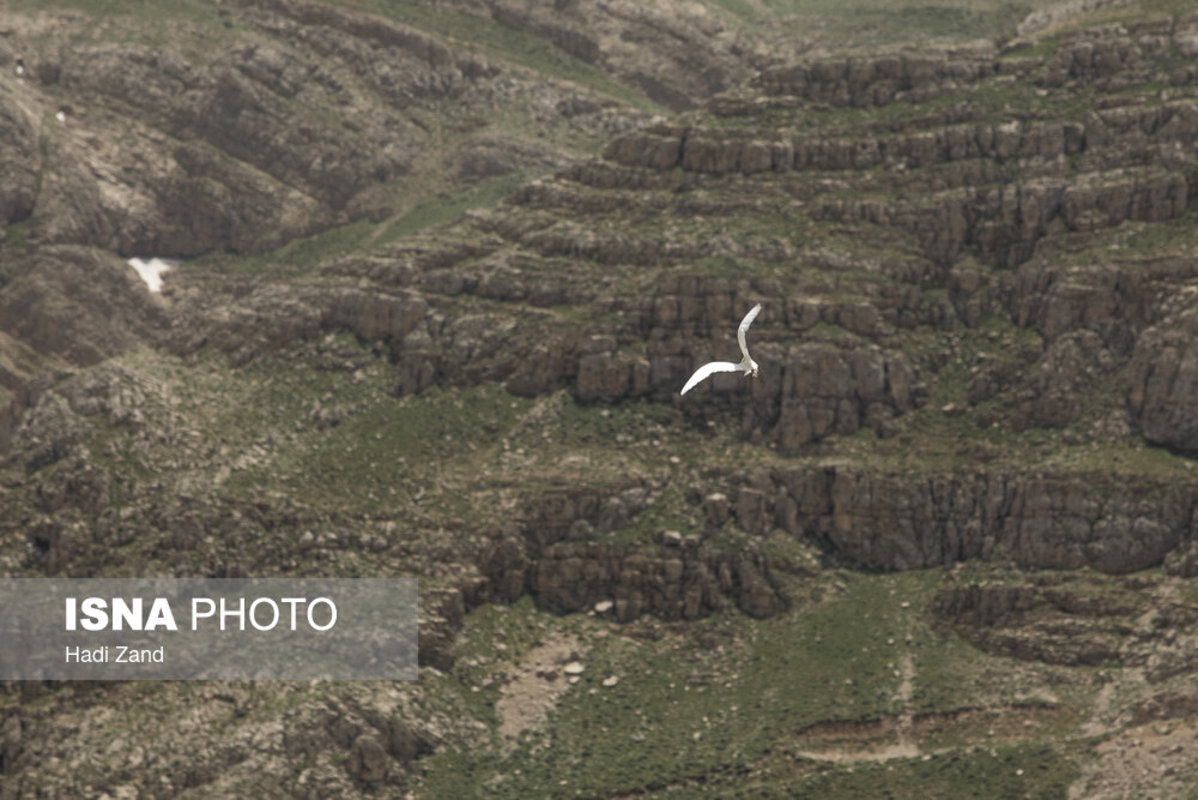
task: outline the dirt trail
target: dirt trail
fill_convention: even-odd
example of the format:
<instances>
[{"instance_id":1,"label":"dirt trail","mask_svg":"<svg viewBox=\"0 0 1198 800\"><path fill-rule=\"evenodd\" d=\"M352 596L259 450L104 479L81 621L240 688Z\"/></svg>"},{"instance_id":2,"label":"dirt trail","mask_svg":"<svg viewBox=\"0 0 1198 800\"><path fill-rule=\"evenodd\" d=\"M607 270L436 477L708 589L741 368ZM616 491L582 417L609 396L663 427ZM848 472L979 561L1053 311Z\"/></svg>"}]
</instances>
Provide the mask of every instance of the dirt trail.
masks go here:
<instances>
[{"instance_id":1,"label":"dirt trail","mask_svg":"<svg viewBox=\"0 0 1198 800\"><path fill-rule=\"evenodd\" d=\"M514 741L522 731L539 725L560 696L570 685L563 668L579 651L581 643L572 636L561 636L545 642L529 651L508 676L508 680L502 687L497 709L500 719L500 731L506 741Z\"/></svg>"},{"instance_id":2,"label":"dirt trail","mask_svg":"<svg viewBox=\"0 0 1198 800\"><path fill-rule=\"evenodd\" d=\"M901 680L897 698L902 704L902 711L899 718L898 729L899 744L896 749L902 751L902 755L895 755L890 757L910 757L918 754L918 748L913 741L914 723L914 707L912 703L914 691L915 665L909 648L903 655L901 666Z\"/></svg>"}]
</instances>

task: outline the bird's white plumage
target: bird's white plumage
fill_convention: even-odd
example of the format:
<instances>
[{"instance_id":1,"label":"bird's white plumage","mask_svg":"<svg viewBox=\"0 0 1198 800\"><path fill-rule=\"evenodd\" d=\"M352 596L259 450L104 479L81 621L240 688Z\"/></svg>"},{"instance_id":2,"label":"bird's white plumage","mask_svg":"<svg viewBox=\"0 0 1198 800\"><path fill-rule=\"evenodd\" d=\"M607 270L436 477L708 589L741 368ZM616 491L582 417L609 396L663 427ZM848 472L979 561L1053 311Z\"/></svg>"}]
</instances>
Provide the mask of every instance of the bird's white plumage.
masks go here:
<instances>
[{"instance_id":1,"label":"bird's white plumage","mask_svg":"<svg viewBox=\"0 0 1198 800\"><path fill-rule=\"evenodd\" d=\"M711 375L718 372L734 372L738 371L757 376L758 365L749 355L746 342L746 332L761 310L761 304L756 304L745 316L738 327L737 336L743 359L740 363L726 362L710 362L699 367L688 380L680 393L684 395L696 385Z\"/></svg>"},{"instance_id":2,"label":"bird's white plumage","mask_svg":"<svg viewBox=\"0 0 1198 800\"><path fill-rule=\"evenodd\" d=\"M739 325L737 333L739 345L744 359L751 361L747 348L746 341L746 332L761 310L762 306L759 302L747 313Z\"/></svg>"},{"instance_id":3,"label":"bird's white plumage","mask_svg":"<svg viewBox=\"0 0 1198 800\"><path fill-rule=\"evenodd\" d=\"M693 373L679 394L684 394L696 385L711 375L718 372L734 372L740 370L740 365L732 362L709 362L701 367Z\"/></svg>"}]
</instances>

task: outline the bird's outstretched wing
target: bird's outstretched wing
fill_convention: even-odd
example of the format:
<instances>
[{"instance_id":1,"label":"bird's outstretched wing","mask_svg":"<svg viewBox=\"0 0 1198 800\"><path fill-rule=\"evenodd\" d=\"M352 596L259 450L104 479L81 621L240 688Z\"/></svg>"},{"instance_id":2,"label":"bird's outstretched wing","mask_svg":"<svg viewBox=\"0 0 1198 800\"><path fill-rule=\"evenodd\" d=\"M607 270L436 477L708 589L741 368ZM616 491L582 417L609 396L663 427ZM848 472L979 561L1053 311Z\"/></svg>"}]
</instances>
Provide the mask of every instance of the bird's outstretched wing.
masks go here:
<instances>
[{"instance_id":1,"label":"bird's outstretched wing","mask_svg":"<svg viewBox=\"0 0 1198 800\"><path fill-rule=\"evenodd\" d=\"M711 375L718 372L732 372L741 370L740 366L731 362L709 362L696 370L689 379L679 394L684 395L696 385Z\"/></svg>"},{"instance_id":2,"label":"bird's outstretched wing","mask_svg":"<svg viewBox=\"0 0 1198 800\"><path fill-rule=\"evenodd\" d=\"M751 360L747 349L746 340L746 332L763 307L758 302L745 316L739 326L737 333L739 345L743 355L746 360Z\"/></svg>"}]
</instances>

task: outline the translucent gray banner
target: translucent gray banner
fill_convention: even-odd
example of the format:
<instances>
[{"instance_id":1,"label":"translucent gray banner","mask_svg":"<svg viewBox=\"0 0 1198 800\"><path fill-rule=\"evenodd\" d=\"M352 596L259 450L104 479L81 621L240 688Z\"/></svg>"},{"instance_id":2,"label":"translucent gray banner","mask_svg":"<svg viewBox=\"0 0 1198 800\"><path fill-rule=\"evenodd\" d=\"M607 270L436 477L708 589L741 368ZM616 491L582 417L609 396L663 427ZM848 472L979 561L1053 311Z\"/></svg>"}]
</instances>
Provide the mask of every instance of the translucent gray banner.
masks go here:
<instances>
[{"instance_id":1,"label":"translucent gray banner","mask_svg":"<svg viewBox=\"0 0 1198 800\"><path fill-rule=\"evenodd\" d=\"M408 579L0 579L0 680L299 679L417 679L417 581Z\"/></svg>"}]
</instances>

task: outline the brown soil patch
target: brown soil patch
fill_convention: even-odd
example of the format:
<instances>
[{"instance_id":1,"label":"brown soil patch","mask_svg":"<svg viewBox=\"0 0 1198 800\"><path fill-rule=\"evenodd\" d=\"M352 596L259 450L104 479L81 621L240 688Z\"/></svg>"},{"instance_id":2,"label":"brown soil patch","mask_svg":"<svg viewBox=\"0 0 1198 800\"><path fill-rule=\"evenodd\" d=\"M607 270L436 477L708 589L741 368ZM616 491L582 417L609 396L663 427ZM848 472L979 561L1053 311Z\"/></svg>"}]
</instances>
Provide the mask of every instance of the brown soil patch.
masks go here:
<instances>
[{"instance_id":1,"label":"brown soil patch","mask_svg":"<svg viewBox=\"0 0 1198 800\"><path fill-rule=\"evenodd\" d=\"M541 724L559 697L570 685L563 669L580 651L580 643L574 636L563 635L545 642L529 651L524 657L505 677L497 707L501 732L506 739L514 739L523 731Z\"/></svg>"},{"instance_id":2,"label":"brown soil patch","mask_svg":"<svg viewBox=\"0 0 1198 800\"><path fill-rule=\"evenodd\" d=\"M871 720L834 721L818 723L801 730L796 735L797 755L810 759L839 762L892 760L959 750L957 745L940 747L934 744L936 739L960 739L978 742L1015 740L1028 737L1050 723L1056 714L1068 712L1058 707L1014 705L956 709L951 711L922 714L905 713Z\"/></svg>"}]
</instances>

